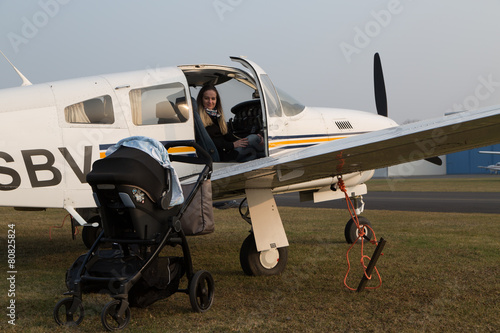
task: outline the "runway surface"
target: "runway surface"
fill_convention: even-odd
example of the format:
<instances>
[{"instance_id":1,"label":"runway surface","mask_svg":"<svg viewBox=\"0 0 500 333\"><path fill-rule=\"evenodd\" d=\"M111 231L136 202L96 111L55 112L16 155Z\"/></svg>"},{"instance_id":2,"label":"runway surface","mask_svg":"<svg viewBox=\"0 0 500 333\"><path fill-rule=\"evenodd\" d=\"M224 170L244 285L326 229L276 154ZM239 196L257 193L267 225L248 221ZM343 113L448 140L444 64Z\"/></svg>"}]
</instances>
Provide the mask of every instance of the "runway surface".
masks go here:
<instances>
[{"instance_id":1,"label":"runway surface","mask_svg":"<svg viewBox=\"0 0 500 333\"><path fill-rule=\"evenodd\" d=\"M363 196L366 210L388 210L411 211L448 212L471 213L481 213L500 214L500 193L495 192L491 193L479 192L371 192ZM275 197L278 206L310 207L343 209L347 207L344 200L329 201L320 203L306 202L300 202L298 193L291 193L279 195Z\"/></svg>"}]
</instances>

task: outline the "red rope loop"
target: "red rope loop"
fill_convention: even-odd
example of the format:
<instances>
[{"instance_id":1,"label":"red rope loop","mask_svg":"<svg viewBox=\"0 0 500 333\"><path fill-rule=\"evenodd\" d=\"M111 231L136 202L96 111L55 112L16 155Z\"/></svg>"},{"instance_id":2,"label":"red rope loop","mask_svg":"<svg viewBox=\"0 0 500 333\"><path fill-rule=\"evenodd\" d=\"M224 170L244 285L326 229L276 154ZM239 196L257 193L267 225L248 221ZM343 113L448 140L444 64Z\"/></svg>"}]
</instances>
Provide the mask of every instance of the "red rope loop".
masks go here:
<instances>
[{"instance_id":1,"label":"red rope loop","mask_svg":"<svg viewBox=\"0 0 500 333\"><path fill-rule=\"evenodd\" d=\"M338 186L341 191L344 192L348 209L352 220L353 220L358 230L358 237L349 248L347 251L346 256L348 267L344 280L344 284L348 289L353 290L358 290L351 287L347 284L347 278L349 274L351 267L349 259L349 253L354 246L361 238L361 256L360 261L365 277L369 280L371 280L372 276L368 276L366 272L367 268L367 265L365 265L365 258L369 261L371 260L369 256L365 255L364 254L365 228L370 229L373 235L373 240L370 240L370 243L376 245L378 244L374 230L368 225L360 226L359 220L354 206L349 196L343 179L339 175L338 180ZM379 285L375 287L365 287L365 289L375 289L379 288L382 284L382 280L378 270L375 266L374 269L378 277L379 281Z\"/></svg>"}]
</instances>

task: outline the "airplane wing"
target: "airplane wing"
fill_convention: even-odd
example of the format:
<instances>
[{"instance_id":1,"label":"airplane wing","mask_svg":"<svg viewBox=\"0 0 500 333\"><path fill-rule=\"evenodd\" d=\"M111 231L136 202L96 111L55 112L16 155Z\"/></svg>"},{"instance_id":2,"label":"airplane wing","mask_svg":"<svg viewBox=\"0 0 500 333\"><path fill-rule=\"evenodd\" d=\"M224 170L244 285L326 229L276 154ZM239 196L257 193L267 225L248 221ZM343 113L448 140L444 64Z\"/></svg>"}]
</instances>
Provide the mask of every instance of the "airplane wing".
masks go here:
<instances>
[{"instance_id":1,"label":"airplane wing","mask_svg":"<svg viewBox=\"0 0 500 333\"><path fill-rule=\"evenodd\" d=\"M274 188L344 174L375 169L493 144L500 142L500 106L465 112L430 120L426 120L328 142L279 156L264 158L215 170L212 176L213 196L215 200L244 195L247 188Z\"/></svg>"}]
</instances>

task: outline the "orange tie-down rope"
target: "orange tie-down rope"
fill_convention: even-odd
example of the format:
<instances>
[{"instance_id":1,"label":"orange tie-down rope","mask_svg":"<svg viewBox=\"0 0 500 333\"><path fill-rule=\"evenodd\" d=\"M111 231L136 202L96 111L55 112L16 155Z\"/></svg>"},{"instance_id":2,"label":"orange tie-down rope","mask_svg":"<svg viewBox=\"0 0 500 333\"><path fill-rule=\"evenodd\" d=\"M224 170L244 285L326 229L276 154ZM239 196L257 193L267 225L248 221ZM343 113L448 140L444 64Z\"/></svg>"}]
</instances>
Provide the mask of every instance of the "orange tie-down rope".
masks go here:
<instances>
[{"instance_id":1,"label":"orange tie-down rope","mask_svg":"<svg viewBox=\"0 0 500 333\"><path fill-rule=\"evenodd\" d=\"M347 283L347 278L351 268L349 258L349 253L360 238L361 240L361 257L360 262L363 268L364 274L367 279L371 280L372 275L368 276L366 272L367 268L365 264L365 259L371 260L369 256L364 255L365 227L370 229L373 235L373 240L369 240L371 244L378 245L377 239L373 230L369 225L365 225L362 227L360 227L358 217L355 210L353 203L351 201L342 178L339 175L338 180L338 185L341 191L345 194L347 206L352 219L355 223L359 233L358 238L355 240L347 251L346 256L348 267L344 280L344 285L349 289L354 291L358 289L350 287ZM382 280L378 270L375 266L374 268L375 272L376 272L379 279L379 285L375 287L365 287L365 289L375 289L379 288L382 284Z\"/></svg>"},{"instance_id":2,"label":"orange tie-down rope","mask_svg":"<svg viewBox=\"0 0 500 333\"><path fill-rule=\"evenodd\" d=\"M52 230L53 228L57 228L58 229L63 227L66 220L69 216L71 219L71 215L69 214L67 214L64 218L61 225L59 226L51 226L49 229L49 239L51 242L52 238ZM75 236L79 234L79 230L77 225L75 228L74 236Z\"/></svg>"}]
</instances>

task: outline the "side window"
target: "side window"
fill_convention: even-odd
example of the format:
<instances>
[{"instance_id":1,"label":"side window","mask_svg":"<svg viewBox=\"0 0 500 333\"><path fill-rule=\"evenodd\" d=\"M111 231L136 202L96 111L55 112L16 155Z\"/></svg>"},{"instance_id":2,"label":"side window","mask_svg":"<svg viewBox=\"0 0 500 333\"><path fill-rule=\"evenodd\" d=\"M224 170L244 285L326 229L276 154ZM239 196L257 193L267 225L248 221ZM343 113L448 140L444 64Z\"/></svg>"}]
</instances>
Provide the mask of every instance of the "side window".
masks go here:
<instances>
[{"instance_id":1,"label":"side window","mask_svg":"<svg viewBox=\"0 0 500 333\"><path fill-rule=\"evenodd\" d=\"M105 95L74 104L69 106L64 109L65 119L67 123L82 124L114 124L114 114L111 97L109 95Z\"/></svg>"},{"instance_id":2,"label":"side window","mask_svg":"<svg viewBox=\"0 0 500 333\"><path fill-rule=\"evenodd\" d=\"M184 87L181 83L174 83L163 85L131 90L129 94L132 112L132 117L134 125L149 125L160 124L179 123L186 122L189 118L189 109L186 99L186 95Z\"/></svg>"}]
</instances>

